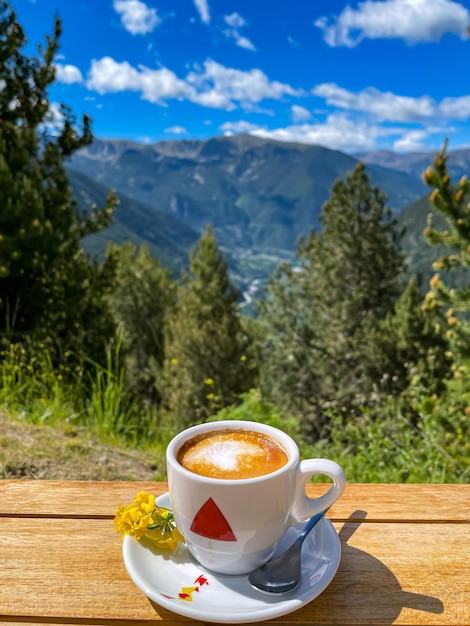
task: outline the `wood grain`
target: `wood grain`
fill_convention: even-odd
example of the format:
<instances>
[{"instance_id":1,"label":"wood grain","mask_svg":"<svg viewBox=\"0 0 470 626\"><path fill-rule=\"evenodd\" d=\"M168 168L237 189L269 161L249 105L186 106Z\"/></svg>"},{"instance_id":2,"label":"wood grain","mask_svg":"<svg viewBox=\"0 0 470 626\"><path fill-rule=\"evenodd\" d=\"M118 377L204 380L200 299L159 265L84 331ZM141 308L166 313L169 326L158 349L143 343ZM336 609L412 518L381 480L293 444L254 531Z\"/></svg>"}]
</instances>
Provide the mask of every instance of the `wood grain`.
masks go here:
<instances>
[{"instance_id":1,"label":"wood grain","mask_svg":"<svg viewBox=\"0 0 470 626\"><path fill-rule=\"evenodd\" d=\"M13 515L24 516L112 518L118 505L131 502L139 490L144 489L158 496L167 491L167 483L146 482L53 481L2 480L0 484L0 517ZM359 520L365 516L368 521L418 521L427 522L460 521L465 522L470 520L470 485L368 484L349 484L340 500L329 510L329 517L338 521L350 519L355 513ZM312 498L319 495L325 490L325 485L309 484L306 491ZM27 498L23 497L27 484Z\"/></svg>"},{"instance_id":2,"label":"wood grain","mask_svg":"<svg viewBox=\"0 0 470 626\"><path fill-rule=\"evenodd\" d=\"M470 569L462 567L470 556L470 525L438 526L431 524L346 524L336 526L342 541L342 559L336 576L326 591L311 603L293 614L290 623L373 624L380 618L386 623L415 624L463 624L470 616ZM0 614L4 616L73 619L155 620L164 617L167 612L154 607L134 585L128 576L121 557L121 541L109 520L93 520L90 524L81 520L59 519L43 519L39 523L31 519L1 519L0 524L2 566L0 570L0 588L9 592L0 598Z\"/></svg>"},{"instance_id":3,"label":"wood grain","mask_svg":"<svg viewBox=\"0 0 470 626\"><path fill-rule=\"evenodd\" d=\"M271 620L280 626L290 624L371 626L381 624L470 626L470 485L349 485L344 495L328 515L333 522L341 540L342 556L338 572L330 585L321 595L306 606L286 616ZM37 481L0 481L0 626L34 624L43 625L150 626L164 621L166 626L197 625L196 621L179 616L150 602L131 580L123 564L121 539L114 529L112 518L117 505L130 502L141 488L159 495L167 490L165 483ZM310 495L318 494L322 488L312 484L308 489Z\"/></svg>"}]
</instances>

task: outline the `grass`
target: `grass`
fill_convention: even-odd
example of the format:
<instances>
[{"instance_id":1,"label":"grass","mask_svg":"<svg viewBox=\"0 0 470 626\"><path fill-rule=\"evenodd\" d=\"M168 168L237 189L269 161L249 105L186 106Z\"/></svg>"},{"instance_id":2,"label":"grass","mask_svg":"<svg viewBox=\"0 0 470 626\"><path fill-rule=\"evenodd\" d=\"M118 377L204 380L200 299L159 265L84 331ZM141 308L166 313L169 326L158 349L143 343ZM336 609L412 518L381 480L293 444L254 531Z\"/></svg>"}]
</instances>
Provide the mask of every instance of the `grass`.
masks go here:
<instances>
[{"instance_id":1,"label":"grass","mask_svg":"<svg viewBox=\"0 0 470 626\"><path fill-rule=\"evenodd\" d=\"M166 474L164 450L173 433L167 428L159 428L158 419L148 411L144 414L125 393L123 387L123 373L116 360L117 352L110 353L106 367L92 366L90 380L85 381L81 368L72 370L65 365L60 371L55 370L45 347L29 359L22 346L12 345L1 355L3 359L0 370L0 478L17 478L26 477L56 479L117 480L164 480Z\"/></svg>"},{"instance_id":2,"label":"grass","mask_svg":"<svg viewBox=\"0 0 470 626\"><path fill-rule=\"evenodd\" d=\"M174 422L169 414L160 414L152 407L142 408L126 394L122 369L119 364L119 346L109 353L106 367L93 365L85 377L80 369L55 371L46 350L30 359L19 346L9 346L0 365L0 478L34 478L96 480L166 480L165 452L167 444L175 433ZM443 412L448 418L449 408L424 396L415 400L420 420L412 425L393 405L378 416L365 411L360 419L345 424L342 417L331 416L330 436L317 442L305 441L299 422L262 398L258 390L243 395L241 404L223 409L211 419L243 419L268 423L289 433L298 442L302 458L323 456L335 460L344 468L349 482L410 482L417 483L468 482L470 475L470 441L466 434L468 419L459 408L452 422L442 420Z\"/></svg>"}]
</instances>

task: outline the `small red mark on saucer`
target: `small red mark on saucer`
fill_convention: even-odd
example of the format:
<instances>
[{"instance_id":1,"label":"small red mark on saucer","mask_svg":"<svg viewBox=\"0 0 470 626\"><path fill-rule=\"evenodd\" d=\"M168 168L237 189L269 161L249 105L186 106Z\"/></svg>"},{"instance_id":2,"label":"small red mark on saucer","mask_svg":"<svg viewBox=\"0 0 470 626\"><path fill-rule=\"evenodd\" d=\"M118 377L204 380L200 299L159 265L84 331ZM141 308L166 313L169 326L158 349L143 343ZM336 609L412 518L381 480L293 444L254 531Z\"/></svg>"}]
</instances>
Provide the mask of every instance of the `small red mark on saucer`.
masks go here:
<instances>
[{"instance_id":1,"label":"small red mark on saucer","mask_svg":"<svg viewBox=\"0 0 470 626\"><path fill-rule=\"evenodd\" d=\"M199 510L194 519L190 528L192 532L208 538L224 541L237 541L235 536L229 524L224 516L211 497L205 503Z\"/></svg>"},{"instance_id":2,"label":"small red mark on saucer","mask_svg":"<svg viewBox=\"0 0 470 626\"><path fill-rule=\"evenodd\" d=\"M209 585L209 582L207 578L202 574L195 580L195 584L197 584L201 587L205 585Z\"/></svg>"},{"instance_id":3,"label":"small red mark on saucer","mask_svg":"<svg viewBox=\"0 0 470 626\"><path fill-rule=\"evenodd\" d=\"M186 587L181 587L181 590L176 597L161 593L162 596L168 599L172 600L176 600L188 602L193 602L193 593L195 592L199 593L200 589L205 585L210 585L208 580L202 573L194 582L194 586Z\"/></svg>"}]
</instances>

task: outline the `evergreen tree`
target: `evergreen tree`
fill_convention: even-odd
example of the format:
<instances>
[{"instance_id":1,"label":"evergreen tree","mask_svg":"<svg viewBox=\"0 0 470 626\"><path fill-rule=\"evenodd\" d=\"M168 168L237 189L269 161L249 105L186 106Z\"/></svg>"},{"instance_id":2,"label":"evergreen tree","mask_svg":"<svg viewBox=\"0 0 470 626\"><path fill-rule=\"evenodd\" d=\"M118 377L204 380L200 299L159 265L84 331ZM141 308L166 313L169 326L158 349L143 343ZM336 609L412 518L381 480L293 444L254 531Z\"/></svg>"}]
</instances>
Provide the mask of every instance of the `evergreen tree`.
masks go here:
<instances>
[{"instance_id":1,"label":"evergreen tree","mask_svg":"<svg viewBox=\"0 0 470 626\"><path fill-rule=\"evenodd\" d=\"M422 295L415 278L412 277L393 309L380 323L372 340L369 344L370 350L366 362L376 372L370 372L371 377L378 382L377 389L385 397L389 395L398 400L402 412L413 418L413 400L417 389L430 396L441 393L445 387L445 380L449 377L451 362L448 356L448 342L441 331L443 320L441 313L434 309L431 315L422 309Z\"/></svg>"},{"instance_id":2,"label":"evergreen tree","mask_svg":"<svg viewBox=\"0 0 470 626\"><path fill-rule=\"evenodd\" d=\"M424 235L430 244L439 244L449 251L433 263L437 272L430 281L430 288L425 297L423 308L428 314L433 314L437 311L442 311L444 320L441 324L441 331L449 342L448 354L452 361L453 379L447 383L447 393L441 397L441 420L445 423L450 435L453 430L457 447L469 438L470 392L470 225L469 183L467 177L463 176L457 184L452 183L447 168L447 143L440 152L436 155L432 165L423 174L424 181L433 188L430 198L431 207L446 219L447 227L440 230L434 227L433 213L430 213ZM443 277L443 273L459 272L461 287L450 288ZM457 421L460 414L461 422Z\"/></svg>"},{"instance_id":3,"label":"evergreen tree","mask_svg":"<svg viewBox=\"0 0 470 626\"><path fill-rule=\"evenodd\" d=\"M84 116L81 133L76 128L76 118L68 107L61 105L59 122L52 131L52 120L57 118L48 100L48 89L55 79L54 58L58 50L61 31L60 20L55 20L54 32L36 58L23 54L26 38L14 12L6 1L0 0L0 320L0 333L4 341L21 340L27 337L49 342L61 354L67 349L95 355L112 329L103 299L104 293L108 291L112 274L112 259L101 267L87 259L81 246L81 239L89 233L96 232L110 222L116 201L111 193L104 209L79 212L71 194L64 163L74 152L92 141L90 119Z\"/></svg>"},{"instance_id":4,"label":"evergreen tree","mask_svg":"<svg viewBox=\"0 0 470 626\"><path fill-rule=\"evenodd\" d=\"M239 293L231 284L226 260L209 226L190 255L190 269L179 289L175 312L169 317L168 324L169 339L166 345L165 376L162 394L169 409L175 416L181 426L191 424L204 419L220 408L237 402L241 393L248 391L254 385L256 372L250 338L239 311Z\"/></svg>"},{"instance_id":5,"label":"evergreen tree","mask_svg":"<svg viewBox=\"0 0 470 626\"><path fill-rule=\"evenodd\" d=\"M267 326L268 340L264 354L262 369L263 388L275 402L299 412L319 432L327 420L325 413L328 409L338 409L347 413L368 402L375 386L364 360L374 330L391 309L400 292L400 277L403 267L403 258L400 249L400 236L384 195L379 189L371 187L363 164L359 164L345 182L339 180L334 184L330 200L323 206L321 216L322 230L320 234L313 232L305 239L301 239L297 248L297 267L283 265L270 283L265 300L261 305L261 320Z\"/></svg>"},{"instance_id":6,"label":"evergreen tree","mask_svg":"<svg viewBox=\"0 0 470 626\"><path fill-rule=\"evenodd\" d=\"M175 284L171 279L170 270L162 267L157 259L151 255L147 246L142 246L138 253L132 244L126 243L115 251L118 260L114 287L110 299L110 306L116 326L122 330L122 348L127 381L131 391L143 399L159 403L160 395L157 391L165 354L165 328L166 318L175 303Z\"/></svg>"},{"instance_id":7,"label":"evergreen tree","mask_svg":"<svg viewBox=\"0 0 470 626\"><path fill-rule=\"evenodd\" d=\"M467 177L463 176L457 184L453 184L447 170L446 144L441 152L436 155L432 166L427 169L423 175L424 181L434 188L430 195L430 206L446 220L448 228L439 230L434 227L433 214L430 213L424 235L430 244L443 246L448 249L448 253L441 256L432 266L438 271L430 281L430 289L425 298L425 309L432 311L442 309L446 311L446 333L451 345L454 359L462 364L470 362L470 324L468 315L470 308L470 207L468 201L470 187ZM442 272L459 272L462 284L460 288L449 288L442 276Z\"/></svg>"}]
</instances>

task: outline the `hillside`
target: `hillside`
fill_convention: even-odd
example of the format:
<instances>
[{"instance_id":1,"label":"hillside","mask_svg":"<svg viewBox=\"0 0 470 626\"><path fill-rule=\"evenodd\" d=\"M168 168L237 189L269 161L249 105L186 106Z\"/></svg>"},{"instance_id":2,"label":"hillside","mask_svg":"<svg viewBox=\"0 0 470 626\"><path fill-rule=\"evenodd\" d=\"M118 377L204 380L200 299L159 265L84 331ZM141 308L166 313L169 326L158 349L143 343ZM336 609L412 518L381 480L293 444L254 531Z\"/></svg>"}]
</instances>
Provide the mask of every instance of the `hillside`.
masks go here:
<instances>
[{"instance_id":1,"label":"hillside","mask_svg":"<svg viewBox=\"0 0 470 626\"><path fill-rule=\"evenodd\" d=\"M386 151L375 151L367 153L359 154L354 156L368 165L375 165L405 173L419 179L422 174L432 163L435 153L431 152L427 153L409 153L403 154ZM448 170L451 178L457 182L461 176L470 174L470 149L460 149L448 152Z\"/></svg>"},{"instance_id":2,"label":"hillside","mask_svg":"<svg viewBox=\"0 0 470 626\"><path fill-rule=\"evenodd\" d=\"M120 244L126 241L130 241L137 247L144 243L148 245L152 253L165 265L177 272L187 265L188 251L195 243L199 237L198 233L170 215L143 205L118 191L119 204L115 212L115 223L109 226L105 231L88 236L84 241L84 246L87 251L94 256L103 257L108 243ZM69 168L67 172L71 186L79 208L88 207L95 204L99 207L104 206L109 187L96 182L83 174Z\"/></svg>"},{"instance_id":3,"label":"hillside","mask_svg":"<svg viewBox=\"0 0 470 626\"><path fill-rule=\"evenodd\" d=\"M280 261L293 259L297 239L312 228L321 229L319 217L323 203L330 197L334 182L347 176L359 161L366 163L371 183L386 192L389 205L407 229L403 244L411 272L420 274L425 285L433 274L432 263L441 252L426 243L422 235L430 209L421 175L432 162L433 153L416 153L402 154L380 151L352 156L318 146L278 142L245 135L217 137L204 141L165 141L150 145L121 140L98 140L72 157L68 168L71 184L80 206L93 204L103 205L109 187L116 189L120 200L115 223L103 232L87 237L84 245L90 253L102 256L109 242L120 243L131 240L136 246L147 243L155 256L176 274L188 265L189 251L209 223L213 226L218 242L228 261L233 282L244 294L244 304L250 304ZM449 171L455 181L470 170L470 150L457 150L448 154Z\"/></svg>"},{"instance_id":4,"label":"hillside","mask_svg":"<svg viewBox=\"0 0 470 626\"><path fill-rule=\"evenodd\" d=\"M103 199L108 188L116 189L122 202L116 214L117 223L104 232L93 236L86 241L88 249L102 254L109 241L121 242L128 239L137 244L148 240L152 250L163 263L177 269L188 263L187 252L209 223L215 231L219 245L227 257L233 281L244 292L246 301L260 289L281 261L292 259L299 236L308 234L310 228L321 229L319 218L322 206L330 196L334 182L349 175L359 161L352 156L318 146L279 142L246 135L217 137L204 141L165 141L150 145L121 140L95 140L93 144L75 154L69 164L73 187L78 196L86 200L95 194ZM377 186L387 194L388 204L397 213L423 195L425 188L420 178L407 172L385 167L380 163L371 163L366 167L373 186Z\"/></svg>"},{"instance_id":5,"label":"hillside","mask_svg":"<svg viewBox=\"0 0 470 626\"><path fill-rule=\"evenodd\" d=\"M93 179L156 211L168 214L200 233L211 223L221 246L233 251L238 249L266 253L281 250L293 251L300 235L307 234L309 229L319 227L319 216L323 203L329 198L334 181L347 176L358 162L351 156L321 147L272 141L244 135L230 137L217 137L204 141L185 141L161 142L151 145L138 144L127 141L96 140L92 145L73 156L70 166ZM386 192L391 206L399 211L424 193L423 184L413 176L371 164L370 169L371 182Z\"/></svg>"}]
</instances>

